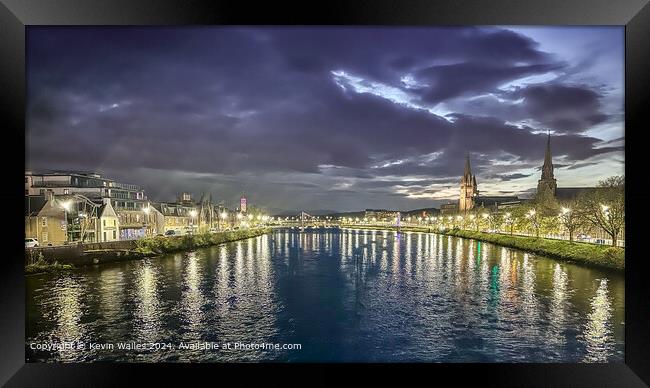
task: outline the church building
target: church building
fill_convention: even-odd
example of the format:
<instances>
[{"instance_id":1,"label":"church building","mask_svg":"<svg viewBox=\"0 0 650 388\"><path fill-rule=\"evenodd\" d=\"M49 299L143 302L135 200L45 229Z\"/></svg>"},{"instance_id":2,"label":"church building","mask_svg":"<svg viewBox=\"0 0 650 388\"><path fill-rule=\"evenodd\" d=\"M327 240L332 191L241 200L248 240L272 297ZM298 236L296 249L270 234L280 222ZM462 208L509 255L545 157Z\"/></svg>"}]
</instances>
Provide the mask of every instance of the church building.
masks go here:
<instances>
[{"instance_id":1,"label":"church building","mask_svg":"<svg viewBox=\"0 0 650 388\"><path fill-rule=\"evenodd\" d=\"M515 196L480 196L476 180L476 176L472 174L471 169L469 152L466 158L464 174L461 179L460 192L460 198L458 204L458 211L463 212L469 211L475 207L479 207L486 208L491 207L495 208L511 206L521 203L521 200ZM443 212L447 213L448 211Z\"/></svg>"},{"instance_id":2,"label":"church building","mask_svg":"<svg viewBox=\"0 0 650 388\"><path fill-rule=\"evenodd\" d=\"M469 152L466 158L464 173L460 182L460 197L457 205L453 204L442 205L440 210L444 213L450 213L456 209L461 212L465 212L476 207L489 207L500 208L517 205L524 201L516 196L480 196L475 176L471 171ZM538 182L537 191L538 196L550 195L558 200L569 200L574 198L586 191L598 189L594 187L557 187L557 182L554 176L554 170L552 161L551 146L551 138L549 132L547 140L541 177Z\"/></svg>"}]
</instances>

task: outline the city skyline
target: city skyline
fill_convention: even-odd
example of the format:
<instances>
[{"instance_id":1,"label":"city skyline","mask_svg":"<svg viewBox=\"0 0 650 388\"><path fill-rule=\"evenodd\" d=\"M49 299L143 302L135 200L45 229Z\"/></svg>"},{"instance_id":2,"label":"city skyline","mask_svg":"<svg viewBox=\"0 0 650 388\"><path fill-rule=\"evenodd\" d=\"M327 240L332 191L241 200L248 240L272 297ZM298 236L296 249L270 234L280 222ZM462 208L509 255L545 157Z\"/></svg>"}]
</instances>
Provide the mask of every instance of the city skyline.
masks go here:
<instances>
[{"instance_id":1,"label":"city skyline","mask_svg":"<svg viewBox=\"0 0 650 388\"><path fill-rule=\"evenodd\" d=\"M236 198L245 191L252 204L283 210L318 209L345 211L372 208L411 209L436 206L458 198L458 185L467 151L482 194L529 195L539 179L547 131L551 132L556 180L566 186L592 186L610 175L623 175L624 157L623 86L623 27L283 28L85 28L29 27L28 36L27 167L34 170L53 169L91 170L145 187L148 196L166 201L184 191L213 193L223 198Z\"/></svg>"}]
</instances>

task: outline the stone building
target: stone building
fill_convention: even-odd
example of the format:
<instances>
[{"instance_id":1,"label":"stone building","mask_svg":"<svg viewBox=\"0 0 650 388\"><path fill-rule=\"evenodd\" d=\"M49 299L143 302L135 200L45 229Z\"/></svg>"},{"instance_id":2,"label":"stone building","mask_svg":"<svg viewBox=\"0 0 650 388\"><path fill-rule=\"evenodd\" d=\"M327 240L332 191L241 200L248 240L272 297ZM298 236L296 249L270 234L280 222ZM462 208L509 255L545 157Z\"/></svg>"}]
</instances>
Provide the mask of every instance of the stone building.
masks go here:
<instances>
[{"instance_id":1,"label":"stone building","mask_svg":"<svg viewBox=\"0 0 650 388\"><path fill-rule=\"evenodd\" d=\"M476 181L476 177L471 172L469 152L466 157L466 161L465 166L464 173L461 179L460 188L459 211L466 211L472 209L474 206L474 200L477 195L478 197L478 191Z\"/></svg>"},{"instance_id":2,"label":"stone building","mask_svg":"<svg viewBox=\"0 0 650 388\"><path fill-rule=\"evenodd\" d=\"M554 177L553 167L550 146L550 132L548 135L544 161L542 168L542 174L540 180L538 181L537 192L537 196L546 196L555 197L556 195L557 183Z\"/></svg>"}]
</instances>

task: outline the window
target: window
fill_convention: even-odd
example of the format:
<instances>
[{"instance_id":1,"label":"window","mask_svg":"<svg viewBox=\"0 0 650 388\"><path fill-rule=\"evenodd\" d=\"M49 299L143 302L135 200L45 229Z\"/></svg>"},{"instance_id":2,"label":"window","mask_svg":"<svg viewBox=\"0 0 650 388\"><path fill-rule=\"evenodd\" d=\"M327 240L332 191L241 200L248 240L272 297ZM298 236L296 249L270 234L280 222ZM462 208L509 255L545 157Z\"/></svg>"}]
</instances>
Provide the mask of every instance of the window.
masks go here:
<instances>
[{"instance_id":1,"label":"window","mask_svg":"<svg viewBox=\"0 0 650 388\"><path fill-rule=\"evenodd\" d=\"M41 226L43 227L47 227L47 217L41 217Z\"/></svg>"},{"instance_id":2,"label":"window","mask_svg":"<svg viewBox=\"0 0 650 388\"><path fill-rule=\"evenodd\" d=\"M116 232L117 231L113 230L113 238L115 241L116 237Z\"/></svg>"},{"instance_id":3,"label":"window","mask_svg":"<svg viewBox=\"0 0 650 388\"><path fill-rule=\"evenodd\" d=\"M25 195L28 195L29 194L29 190L27 188L25 191Z\"/></svg>"},{"instance_id":4,"label":"window","mask_svg":"<svg viewBox=\"0 0 650 388\"><path fill-rule=\"evenodd\" d=\"M47 242L48 240L48 234L47 232L43 232L42 235L41 239L43 242Z\"/></svg>"},{"instance_id":5,"label":"window","mask_svg":"<svg viewBox=\"0 0 650 388\"><path fill-rule=\"evenodd\" d=\"M113 226L116 226L116 221L117 220L113 219Z\"/></svg>"},{"instance_id":6,"label":"window","mask_svg":"<svg viewBox=\"0 0 650 388\"><path fill-rule=\"evenodd\" d=\"M106 220L104 220L106 219L102 220L103 227L106 227Z\"/></svg>"},{"instance_id":7,"label":"window","mask_svg":"<svg viewBox=\"0 0 650 388\"><path fill-rule=\"evenodd\" d=\"M69 194L69 189L64 189L63 192L64 196L65 195Z\"/></svg>"},{"instance_id":8,"label":"window","mask_svg":"<svg viewBox=\"0 0 650 388\"><path fill-rule=\"evenodd\" d=\"M106 241L107 241L107 236L105 230L103 233L103 240Z\"/></svg>"},{"instance_id":9,"label":"window","mask_svg":"<svg viewBox=\"0 0 650 388\"><path fill-rule=\"evenodd\" d=\"M25 183L29 183L29 178L27 177L25 177Z\"/></svg>"}]
</instances>

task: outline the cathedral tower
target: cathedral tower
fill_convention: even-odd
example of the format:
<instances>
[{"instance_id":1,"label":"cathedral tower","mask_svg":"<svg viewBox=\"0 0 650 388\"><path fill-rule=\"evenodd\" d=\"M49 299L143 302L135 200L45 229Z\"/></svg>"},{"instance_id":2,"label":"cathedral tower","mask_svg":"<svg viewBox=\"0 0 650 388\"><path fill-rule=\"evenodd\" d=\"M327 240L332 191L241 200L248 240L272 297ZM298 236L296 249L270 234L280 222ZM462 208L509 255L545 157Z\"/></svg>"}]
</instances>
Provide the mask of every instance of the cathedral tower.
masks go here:
<instances>
[{"instance_id":1,"label":"cathedral tower","mask_svg":"<svg viewBox=\"0 0 650 388\"><path fill-rule=\"evenodd\" d=\"M538 196L545 195L555 196L556 192L557 185L556 180L554 177L550 146L550 132L548 135L545 155L541 178L538 182L537 193Z\"/></svg>"},{"instance_id":2,"label":"cathedral tower","mask_svg":"<svg viewBox=\"0 0 650 388\"><path fill-rule=\"evenodd\" d=\"M478 193L475 175L472 175L471 171L469 153L467 153L464 174L461 180L460 190L459 211L466 211L472 209L474 205L474 200Z\"/></svg>"}]
</instances>

